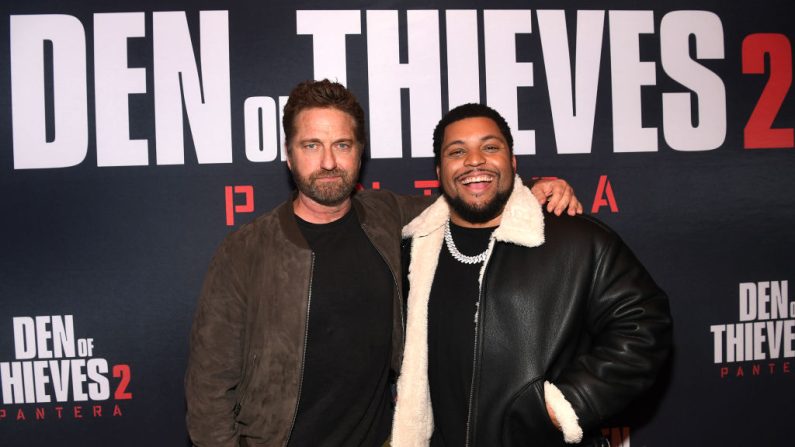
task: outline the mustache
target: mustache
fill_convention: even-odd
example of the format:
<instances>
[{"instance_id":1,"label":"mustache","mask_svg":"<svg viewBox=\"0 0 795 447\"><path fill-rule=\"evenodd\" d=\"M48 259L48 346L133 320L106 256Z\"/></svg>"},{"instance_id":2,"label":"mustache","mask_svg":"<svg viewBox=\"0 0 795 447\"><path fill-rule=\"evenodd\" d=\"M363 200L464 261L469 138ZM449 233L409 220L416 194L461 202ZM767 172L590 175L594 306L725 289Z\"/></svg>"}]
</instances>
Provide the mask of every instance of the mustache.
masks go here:
<instances>
[{"instance_id":1,"label":"mustache","mask_svg":"<svg viewBox=\"0 0 795 447\"><path fill-rule=\"evenodd\" d=\"M345 170L338 168L334 168L333 170L329 170L317 171L310 176L311 181L312 180L325 178L338 177L345 177L349 174Z\"/></svg>"}]
</instances>

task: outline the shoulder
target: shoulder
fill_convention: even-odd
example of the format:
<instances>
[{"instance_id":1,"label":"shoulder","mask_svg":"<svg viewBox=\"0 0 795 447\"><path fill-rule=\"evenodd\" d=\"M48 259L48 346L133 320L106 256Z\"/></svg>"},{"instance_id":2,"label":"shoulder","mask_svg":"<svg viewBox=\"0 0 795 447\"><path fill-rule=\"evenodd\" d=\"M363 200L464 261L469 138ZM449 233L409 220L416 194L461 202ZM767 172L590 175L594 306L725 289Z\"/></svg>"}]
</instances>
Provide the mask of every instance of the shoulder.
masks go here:
<instances>
[{"instance_id":1,"label":"shoulder","mask_svg":"<svg viewBox=\"0 0 795 447\"><path fill-rule=\"evenodd\" d=\"M361 190L354 193L353 200L357 201L366 206L394 206L398 200L398 195L388 190L376 190L370 189L368 190Z\"/></svg>"},{"instance_id":2,"label":"shoulder","mask_svg":"<svg viewBox=\"0 0 795 447\"><path fill-rule=\"evenodd\" d=\"M352 198L359 212L365 212L359 217L368 220L376 217L392 219L399 223L400 210L401 206L398 195L390 191L382 190L362 190L355 193Z\"/></svg>"},{"instance_id":3,"label":"shoulder","mask_svg":"<svg viewBox=\"0 0 795 447\"><path fill-rule=\"evenodd\" d=\"M545 232L545 237L547 242L570 243L587 243L595 248L602 246L612 245L613 243L620 242L620 238L617 233L602 221L592 216L583 214L574 216L565 215L557 216L544 210Z\"/></svg>"},{"instance_id":4,"label":"shoulder","mask_svg":"<svg viewBox=\"0 0 795 447\"><path fill-rule=\"evenodd\" d=\"M286 216L292 213L292 207L290 201L286 201L271 210L261 215L228 234L221 244L220 249L226 252L231 252L238 253L253 250L261 250L263 245L270 239L274 237L281 237L284 231L282 223Z\"/></svg>"},{"instance_id":5,"label":"shoulder","mask_svg":"<svg viewBox=\"0 0 795 447\"><path fill-rule=\"evenodd\" d=\"M615 233L609 226L594 216L583 214L572 216L565 214L558 216L544 210L544 219L547 224L561 228L565 228L569 231L579 231L601 233Z\"/></svg>"}]
</instances>

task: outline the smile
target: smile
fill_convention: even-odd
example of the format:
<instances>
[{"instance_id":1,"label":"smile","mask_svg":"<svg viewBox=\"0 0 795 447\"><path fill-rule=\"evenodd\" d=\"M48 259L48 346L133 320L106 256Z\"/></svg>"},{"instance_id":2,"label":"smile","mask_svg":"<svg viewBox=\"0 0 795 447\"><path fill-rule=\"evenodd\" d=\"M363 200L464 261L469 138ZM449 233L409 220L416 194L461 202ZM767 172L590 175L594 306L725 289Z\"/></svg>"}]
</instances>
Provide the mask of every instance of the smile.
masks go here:
<instances>
[{"instance_id":1,"label":"smile","mask_svg":"<svg viewBox=\"0 0 795 447\"><path fill-rule=\"evenodd\" d=\"M482 174L474 176L466 177L460 181L462 184L467 185L473 183L487 182L489 183L493 181L494 176L490 174Z\"/></svg>"}]
</instances>

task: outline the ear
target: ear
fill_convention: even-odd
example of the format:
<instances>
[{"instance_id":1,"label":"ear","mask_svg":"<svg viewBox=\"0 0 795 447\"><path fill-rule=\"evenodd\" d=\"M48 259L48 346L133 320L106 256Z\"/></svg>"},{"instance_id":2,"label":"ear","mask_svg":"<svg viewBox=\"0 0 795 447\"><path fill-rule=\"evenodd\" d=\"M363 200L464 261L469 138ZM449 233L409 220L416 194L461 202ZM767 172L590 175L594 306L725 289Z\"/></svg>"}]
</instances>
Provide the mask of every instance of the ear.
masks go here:
<instances>
[{"instance_id":1,"label":"ear","mask_svg":"<svg viewBox=\"0 0 795 447\"><path fill-rule=\"evenodd\" d=\"M513 172L516 173L517 171L517 161L515 155L512 155L512 159L511 163L513 168Z\"/></svg>"},{"instance_id":2,"label":"ear","mask_svg":"<svg viewBox=\"0 0 795 447\"><path fill-rule=\"evenodd\" d=\"M291 171L292 171L291 160L291 152L288 150L287 145L285 142L285 146L284 148L287 154L286 160L288 169Z\"/></svg>"},{"instance_id":3,"label":"ear","mask_svg":"<svg viewBox=\"0 0 795 447\"><path fill-rule=\"evenodd\" d=\"M437 180L441 182L440 172L440 168L438 165L435 170L436 170Z\"/></svg>"}]
</instances>

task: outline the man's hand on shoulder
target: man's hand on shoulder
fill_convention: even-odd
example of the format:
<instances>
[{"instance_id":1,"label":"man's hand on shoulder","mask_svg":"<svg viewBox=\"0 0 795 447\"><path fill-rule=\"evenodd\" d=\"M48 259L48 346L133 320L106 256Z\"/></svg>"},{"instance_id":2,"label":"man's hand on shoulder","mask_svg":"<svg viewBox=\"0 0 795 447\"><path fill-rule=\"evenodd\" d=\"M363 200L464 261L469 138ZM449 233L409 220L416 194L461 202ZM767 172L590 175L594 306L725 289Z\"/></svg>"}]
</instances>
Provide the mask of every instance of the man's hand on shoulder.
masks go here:
<instances>
[{"instance_id":1,"label":"man's hand on shoulder","mask_svg":"<svg viewBox=\"0 0 795 447\"><path fill-rule=\"evenodd\" d=\"M538 200L541 205L545 204L548 211L560 216L565 211L571 216L584 213L582 205L575 195L574 190L564 179L538 179L531 188L531 191Z\"/></svg>"}]
</instances>

